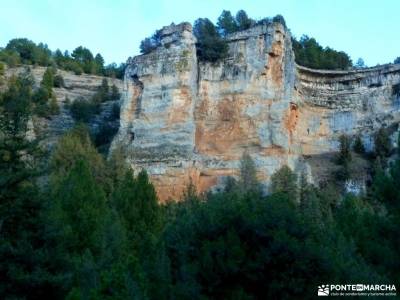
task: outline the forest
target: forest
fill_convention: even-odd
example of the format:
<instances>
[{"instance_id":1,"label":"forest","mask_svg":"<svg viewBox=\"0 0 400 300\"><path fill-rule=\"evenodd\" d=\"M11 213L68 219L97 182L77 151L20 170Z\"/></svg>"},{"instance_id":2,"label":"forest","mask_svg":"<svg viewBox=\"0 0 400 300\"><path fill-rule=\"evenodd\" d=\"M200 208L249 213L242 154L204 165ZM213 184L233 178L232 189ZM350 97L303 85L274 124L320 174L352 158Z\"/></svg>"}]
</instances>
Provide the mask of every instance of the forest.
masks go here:
<instances>
[{"instance_id":1,"label":"forest","mask_svg":"<svg viewBox=\"0 0 400 300\"><path fill-rule=\"evenodd\" d=\"M229 178L223 190L200 194L190 181L181 199L161 204L145 170L134 174L125 163L123 148L114 148L108 156L100 153L86 125L80 122L61 137L52 150L45 147L45 137L31 133L30 119L41 112L29 74L24 73L10 79L0 98L0 298L6 299L311 299L316 293L317 285L335 283L400 284L400 195L397 190L400 179L399 146L392 148L387 130L383 128L375 137L378 146L373 153L366 153L361 139L342 136L336 159L339 171L331 177L336 179L318 187L306 182L305 175L298 176L285 166L272 175L270 194L264 194L257 178L255 165L250 155L243 153L239 179ZM342 185L352 174L352 164L356 156L361 156L370 163L371 180L365 194L346 193ZM44 77L42 88L52 92Z\"/></svg>"}]
</instances>

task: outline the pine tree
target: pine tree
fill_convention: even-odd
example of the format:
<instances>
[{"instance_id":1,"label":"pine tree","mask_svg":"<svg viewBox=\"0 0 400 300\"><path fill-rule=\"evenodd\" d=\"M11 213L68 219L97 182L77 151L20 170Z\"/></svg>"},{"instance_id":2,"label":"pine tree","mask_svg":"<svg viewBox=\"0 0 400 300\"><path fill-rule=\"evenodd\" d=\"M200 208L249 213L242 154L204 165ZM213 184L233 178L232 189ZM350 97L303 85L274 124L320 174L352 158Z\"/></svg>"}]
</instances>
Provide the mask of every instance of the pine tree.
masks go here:
<instances>
[{"instance_id":1,"label":"pine tree","mask_svg":"<svg viewBox=\"0 0 400 300\"><path fill-rule=\"evenodd\" d=\"M104 72L104 59L99 53L95 56L94 60L95 64L95 74L100 75L102 75Z\"/></svg>"},{"instance_id":2,"label":"pine tree","mask_svg":"<svg viewBox=\"0 0 400 300\"><path fill-rule=\"evenodd\" d=\"M217 23L218 31L224 36L237 31L238 29L235 19L232 15L230 11L223 10L219 18Z\"/></svg>"},{"instance_id":3,"label":"pine tree","mask_svg":"<svg viewBox=\"0 0 400 300\"><path fill-rule=\"evenodd\" d=\"M383 159L389 156L392 150L392 147L389 135L387 129L381 127L375 135L374 140L375 148L375 152L376 156L380 156Z\"/></svg>"},{"instance_id":4,"label":"pine tree","mask_svg":"<svg viewBox=\"0 0 400 300\"><path fill-rule=\"evenodd\" d=\"M236 15L236 19L237 25L239 30L245 30L250 28L254 23L254 21L248 17L247 13L243 10L239 10Z\"/></svg>"},{"instance_id":5,"label":"pine tree","mask_svg":"<svg viewBox=\"0 0 400 300\"><path fill-rule=\"evenodd\" d=\"M50 98L53 94L52 87L53 89L54 83L54 72L52 68L50 67L48 67L44 73L43 76L41 83L41 87L47 90L49 97Z\"/></svg>"},{"instance_id":6,"label":"pine tree","mask_svg":"<svg viewBox=\"0 0 400 300\"><path fill-rule=\"evenodd\" d=\"M257 172L256 167L254 162L249 154L245 152L242 156L240 163L240 175L239 182L240 190L245 193L259 193L260 191L260 186L259 182L257 178Z\"/></svg>"},{"instance_id":7,"label":"pine tree","mask_svg":"<svg viewBox=\"0 0 400 300\"><path fill-rule=\"evenodd\" d=\"M52 171L51 176L51 180L57 182L66 176L77 161L82 160L86 161L91 170L91 172L96 180L96 182L103 186L103 187L107 194L111 188L111 179L107 177L107 175L104 160L93 145L91 141L87 127L83 124L79 124L62 136L59 140L52 154L50 161L50 167Z\"/></svg>"},{"instance_id":8,"label":"pine tree","mask_svg":"<svg viewBox=\"0 0 400 300\"><path fill-rule=\"evenodd\" d=\"M28 122L31 116L32 109L31 104L31 92L32 82L30 78L23 76L11 79L8 89L0 98L0 262L0 299L21 299L29 295L32 299L42 297L45 292L51 294L53 288L46 267L47 259L44 249L45 242L43 239L44 225L41 215L43 211L44 202L35 179L41 174L43 154L39 146L39 139L29 137Z\"/></svg>"},{"instance_id":9,"label":"pine tree","mask_svg":"<svg viewBox=\"0 0 400 300\"><path fill-rule=\"evenodd\" d=\"M108 101L110 97L109 96L110 88L109 90L108 80L105 78L103 78L102 81L101 86L100 86L98 91L99 97L101 102L104 102Z\"/></svg>"},{"instance_id":10,"label":"pine tree","mask_svg":"<svg viewBox=\"0 0 400 300\"><path fill-rule=\"evenodd\" d=\"M87 248L93 255L98 254L101 248L101 241L104 228L104 221L107 215L106 200L104 192L96 182L89 165L86 161L79 159L75 163L66 177L60 179L53 187L54 209L53 213L55 217L54 222L58 224L61 236L61 241L69 250L71 254L83 255Z\"/></svg>"},{"instance_id":11,"label":"pine tree","mask_svg":"<svg viewBox=\"0 0 400 300\"><path fill-rule=\"evenodd\" d=\"M220 36L216 28L212 22L208 19L199 18L195 21L193 31L197 39L197 43L196 47L198 56L201 61L208 61L214 63L224 59L228 53L228 46L226 42Z\"/></svg>"},{"instance_id":12,"label":"pine tree","mask_svg":"<svg viewBox=\"0 0 400 300\"><path fill-rule=\"evenodd\" d=\"M111 100L119 100L120 96L119 90L118 89L114 83L111 88L111 92L110 97Z\"/></svg>"},{"instance_id":13,"label":"pine tree","mask_svg":"<svg viewBox=\"0 0 400 300\"><path fill-rule=\"evenodd\" d=\"M271 193L282 193L286 194L295 202L297 201L298 195L297 176L288 166L284 165L271 176Z\"/></svg>"},{"instance_id":14,"label":"pine tree","mask_svg":"<svg viewBox=\"0 0 400 300\"><path fill-rule=\"evenodd\" d=\"M345 135L341 135L339 138L339 144L340 142L339 150L338 163L343 165L350 162L352 158L351 154L351 150L350 146L351 142L349 137Z\"/></svg>"},{"instance_id":15,"label":"pine tree","mask_svg":"<svg viewBox=\"0 0 400 300\"><path fill-rule=\"evenodd\" d=\"M56 115L60 113L59 104L58 106L57 98L53 95L50 100L49 106L50 114L52 115Z\"/></svg>"}]
</instances>

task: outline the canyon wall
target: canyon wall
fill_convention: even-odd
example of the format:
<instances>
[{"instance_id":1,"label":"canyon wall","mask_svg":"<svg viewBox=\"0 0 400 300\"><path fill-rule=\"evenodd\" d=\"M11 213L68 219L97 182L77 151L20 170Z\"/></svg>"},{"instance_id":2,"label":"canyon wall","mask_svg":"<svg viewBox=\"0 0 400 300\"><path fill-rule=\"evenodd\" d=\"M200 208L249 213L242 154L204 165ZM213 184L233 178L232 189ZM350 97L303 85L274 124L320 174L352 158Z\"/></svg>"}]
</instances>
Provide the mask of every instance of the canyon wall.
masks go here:
<instances>
[{"instance_id":1,"label":"canyon wall","mask_svg":"<svg viewBox=\"0 0 400 300\"><path fill-rule=\"evenodd\" d=\"M395 126L399 120L400 66L392 65L354 71L322 71L296 66L292 49L290 33L279 23L264 24L228 36L229 57L219 64L200 62L196 55L195 39L189 22L165 27L161 30L161 45L149 54L129 58L124 80L120 127L112 147L122 147L127 155L127 160L134 170L145 168L150 174L161 201L180 198L183 190L191 180L200 192L221 187L228 176L238 176L241 156L246 152L253 158L263 187L267 190L270 176L283 165L288 165L297 172L305 171L311 178L312 171L303 157L337 151L337 138L341 133L356 134L361 132L368 148L372 148L371 135L379 126Z\"/></svg>"}]
</instances>

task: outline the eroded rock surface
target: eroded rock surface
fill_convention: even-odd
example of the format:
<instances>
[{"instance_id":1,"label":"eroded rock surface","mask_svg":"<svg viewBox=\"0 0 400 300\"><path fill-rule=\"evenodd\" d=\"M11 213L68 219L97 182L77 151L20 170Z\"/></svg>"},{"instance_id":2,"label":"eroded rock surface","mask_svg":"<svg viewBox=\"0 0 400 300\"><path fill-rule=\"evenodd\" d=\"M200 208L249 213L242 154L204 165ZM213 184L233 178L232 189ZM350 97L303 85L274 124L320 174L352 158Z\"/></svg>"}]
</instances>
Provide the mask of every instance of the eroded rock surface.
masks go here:
<instances>
[{"instance_id":1,"label":"eroded rock surface","mask_svg":"<svg viewBox=\"0 0 400 300\"><path fill-rule=\"evenodd\" d=\"M303 155L320 154L337 150L337 138L340 133L356 134L361 131L368 147L372 147L371 134L382 125L391 126L399 121L400 66L392 65L356 71L332 72L306 69L295 65L290 33L279 23L263 25L229 35L229 58L217 65L197 61L195 45L196 41L189 23L163 27L161 34L161 46L150 53L129 59L125 75L120 129L112 147L123 146L127 154L127 159L134 169L145 168L150 174L162 201L172 198L179 199L190 178L200 191L221 187L226 177L238 175L240 158L244 152L249 153L256 163L259 178L267 189L270 176L285 163L298 172L309 169L303 159Z\"/></svg>"},{"instance_id":2,"label":"eroded rock surface","mask_svg":"<svg viewBox=\"0 0 400 300\"><path fill-rule=\"evenodd\" d=\"M58 69L56 73L63 77L65 87L53 88L53 91L56 97L58 105L60 109L60 113L48 119L42 118L34 118L33 123L34 131L43 134L47 137L46 141L49 145L53 145L61 135L74 126L75 122L72 117L66 101L67 98L72 104L77 98L82 98L88 101L95 94L105 77L87 74L77 75L68 71ZM46 68L39 66L20 66L22 67L10 68L6 70L4 78L5 83L11 76L20 74L28 71L34 81L34 86L39 87ZM119 102L119 100L114 101L109 101L102 104L102 113L96 116L89 126L97 128L101 125L105 117L112 113L112 107L114 103ZM120 91L122 90L123 80L106 77L109 86L115 85ZM0 91L4 91L8 85L4 84L0 86Z\"/></svg>"}]
</instances>

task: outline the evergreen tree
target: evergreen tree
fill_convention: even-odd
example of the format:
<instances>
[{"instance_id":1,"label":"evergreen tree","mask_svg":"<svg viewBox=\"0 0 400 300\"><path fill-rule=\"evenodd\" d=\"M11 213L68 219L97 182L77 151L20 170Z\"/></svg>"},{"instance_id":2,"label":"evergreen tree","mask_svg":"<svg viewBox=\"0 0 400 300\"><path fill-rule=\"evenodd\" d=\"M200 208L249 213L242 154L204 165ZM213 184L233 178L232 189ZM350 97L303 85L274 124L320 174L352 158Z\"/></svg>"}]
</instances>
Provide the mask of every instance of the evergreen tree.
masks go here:
<instances>
[{"instance_id":1,"label":"evergreen tree","mask_svg":"<svg viewBox=\"0 0 400 300\"><path fill-rule=\"evenodd\" d=\"M356 61L355 68L356 68L360 69L368 67L365 65L365 64L364 60L360 57L359 59L358 57L357 63Z\"/></svg>"},{"instance_id":2,"label":"evergreen tree","mask_svg":"<svg viewBox=\"0 0 400 300\"><path fill-rule=\"evenodd\" d=\"M243 10L239 10L236 15L236 22L239 30L245 30L251 28L254 23L254 21L248 17L247 13Z\"/></svg>"},{"instance_id":3,"label":"evergreen tree","mask_svg":"<svg viewBox=\"0 0 400 300\"><path fill-rule=\"evenodd\" d=\"M380 156L382 159L389 156L392 150L392 147L389 135L387 129L381 127L375 135L374 140L375 148L375 152L376 156Z\"/></svg>"},{"instance_id":4,"label":"evergreen tree","mask_svg":"<svg viewBox=\"0 0 400 300\"><path fill-rule=\"evenodd\" d=\"M355 152L360 154L364 154L365 152L365 148L360 136L361 135L358 135L355 140L353 146L354 153Z\"/></svg>"},{"instance_id":5,"label":"evergreen tree","mask_svg":"<svg viewBox=\"0 0 400 300\"><path fill-rule=\"evenodd\" d=\"M279 15L274 16L272 20L274 22L282 24L286 29L286 23L284 17L282 15L278 14Z\"/></svg>"},{"instance_id":6,"label":"evergreen tree","mask_svg":"<svg viewBox=\"0 0 400 300\"><path fill-rule=\"evenodd\" d=\"M23 63L32 64L34 63L34 53L36 46L33 42L25 38L17 38L9 41L5 49L14 52L18 54Z\"/></svg>"},{"instance_id":7,"label":"evergreen tree","mask_svg":"<svg viewBox=\"0 0 400 300\"><path fill-rule=\"evenodd\" d=\"M226 42L222 39L218 33L216 28L210 20L206 18L204 19L200 18L195 21L193 31L197 39L197 54L200 60L204 61L208 61L214 63L224 59L228 53L228 46Z\"/></svg>"},{"instance_id":8,"label":"evergreen tree","mask_svg":"<svg viewBox=\"0 0 400 300\"><path fill-rule=\"evenodd\" d=\"M60 113L60 109L56 98L55 95L53 95L50 100L49 107L49 113L52 115L56 115Z\"/></svg>"},{"instance_id":9,"label":"evergreen tree","mask_svg":"<svg viewBox=\"0 0 400 300\"><path fill-rule=\"evenodd\" d=\"M41 87L47 90L47 92L49 96L49 98L51 97L53 92L52 89L54 85L54 72L52 68L48 67L44 73L43 76L41 83Z\"/></svg>"},{"instance_id":10,"label":"evergreen tree","mask_svg":"<svg viewBox=\"0 0 400 300\"><path fill-rule=\"evenodd\" d=\"M96 182L100 184L106 192L110 192L110 179L108 179L104 162L102 157L96 150L91 141L87 127L81 124L79 124L62 136L55 147L50 160L50 166L52 170L51 178L53 182L57 182L69 174L69 173L76 162L81 160L87 162L92 174L96 180Z\"/></svg>"},{"instance_id":11,"label":"evergreen tree","mask_svg":"<svg viewBox=\"0 0 400 300\"><path fill-rule=\"evenodd\" d=\"M287 194L292 201L297 202L298 197L297 175L286 165L282 167L271 176L271 193L282 193Z\"/></svg>"},{"instance_id":12,"label":"evergreen tree","mask_svg":"<svg viewBox=\"0 0 400 300\"><path fill-rule=\"evenodd\" d=\"M93 55L90 50L81 46L80 46L75 49L74 50L71 55L74 59L81 67L85 73L89 74L93 74L95 70L95 66L94 59Z\"/></svg>"},{"instance_id":13,"label":"evergreen tree","mask_svg":"<svg viewBox=\"0 0 400 300\"><path fill-rule=\"evenodd\" d=\"M343 165L350 162L352 159L351 150L351 146L350 148L351 141L349 137L345 135L341 135L339 138L339 142L340 144L339 148L338 163Z\"/></svg>"},{"instance_id":14,"label":"evergreen tree","mask_svg":"<svg viewBox=\"0 0 400 300\"><path fill-rule=\"evenodd\" d=\"M60 74L58 74L54 76L54 87L61 88L65 87L64 79L62 75Z\"/></svg>"},{"instance_id":15,"label":"evergreen tree","mask_svg":"<svg viewBox=\"0 0 400 300\"><path fill-rule=\"evenodd\" d=\"M36 180L42 169L42 152L38 146L40 140L27 137L29 133L28 124L32 112L31 101L31 90L32 82L30 78L23 76L11 79L8 88L3 95L0 95L0 262L0 299L21 299L27 297L31 299L39 299L46 293L50 296L53 290L48 270L46 269L47 259L44 249L45 242L43 238L44 227L41 216L44 206Z\"/></svg>"},{"instance_id":16,"label":"evergreen tree","mask_svg":"<svg viewBox=\"0 0 400 300\"><path fill-rule=\"evenodd\" d=\"M140 46L140 52L143 54L147 54L154 50L159 46L161 45L161 30L156 30L154 34L150 37L148 37L141 41Z\"/></svg>"},{"instance_id":17,"label":"evergreen tree","mask_svg":"<svg viewBox=\"0 0 400 300\"><path fill-rule=\"evenodd\" d=\"M230 11L224 10L223 10L219 18L218 17L217 27L219 32L224 36L237 31L238 29L235 18L232 15Z\"/></svg>"},{"instance_id":18,"label":"evergreen tree","mask_svg":"<svg viewBox=\"0 0 400 300\"><path fill-rule=\"evenodd\" d=\"M111 100L119 100L120 96L119 90L118 89L114 83L111 88L111 92L110 97Z\"/></svg>"},{"instance_id":19,"label":"evergreen tree","mask_svg":"<svg viewBox=\"0 0 400 300\"><path fill-rule=\"evenodd\" d=\"M241 191L245 193L260 193L260 186L259 182L257 178L257 172L256 167L254 162L248 153L243 153L240 163L240 173L239 186Z\"/></svg>"},{"instance_id":20,"label":"evergreen tree","mask_svg":"<svg viewBox=\"0 0 400 300\"><path fill-rule=\"evenodd\" d=\"M95 74L100 75L102 75L104 72L104 60L100 53L97 53L94 59L95 67Z\"/></svg>"}]
</instances>

